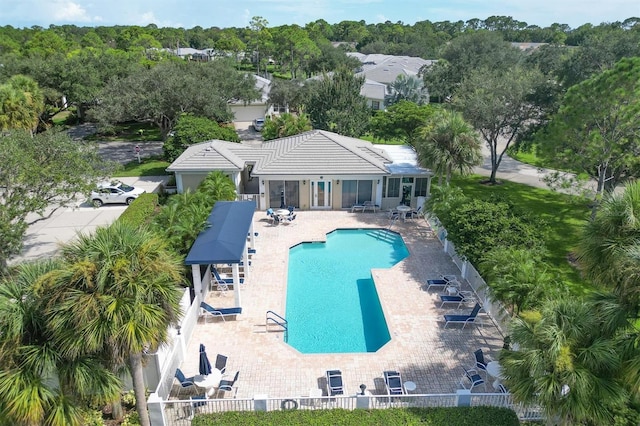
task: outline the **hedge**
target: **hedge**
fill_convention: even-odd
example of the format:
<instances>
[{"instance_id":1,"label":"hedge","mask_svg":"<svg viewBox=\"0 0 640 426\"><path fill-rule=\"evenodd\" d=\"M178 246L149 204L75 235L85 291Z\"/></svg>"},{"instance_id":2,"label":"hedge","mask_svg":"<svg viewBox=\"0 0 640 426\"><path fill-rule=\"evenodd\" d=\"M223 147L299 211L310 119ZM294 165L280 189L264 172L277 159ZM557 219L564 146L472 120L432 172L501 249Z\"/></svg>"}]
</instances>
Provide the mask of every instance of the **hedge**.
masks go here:
<instances>
[{"instance_id":1,"label":"hedge","mask_svg":"<svg viewBox=\"0 0 640 426\"><path fill-rule=\"evenodd\" d=\"M154 213L158 205L158 194L154 193L144 193L137 197L122 214L117 220L129 223L137 227L140 226L146 225L154 215Z\"/></svg>"},{"instance_id":2,"label":"hedge","mask_svg":"<svg viewBox=\"0 0 640 426\"><path fill-rule=\"evenodd\" d=\"M229 425L240 426L249 425L253 426L280 425L294 426L299 425L318 425L345 426L378 425L382 426L393 425L463 426L515 426L521 425L514 411L504 408L482 406L482 407L415 408L402 409L397 408L374 410L346 410L342 409L297 411L291 410L263 412L228 412L197 415L190 425L197 426Z\"/></svg>"}]
</instances>

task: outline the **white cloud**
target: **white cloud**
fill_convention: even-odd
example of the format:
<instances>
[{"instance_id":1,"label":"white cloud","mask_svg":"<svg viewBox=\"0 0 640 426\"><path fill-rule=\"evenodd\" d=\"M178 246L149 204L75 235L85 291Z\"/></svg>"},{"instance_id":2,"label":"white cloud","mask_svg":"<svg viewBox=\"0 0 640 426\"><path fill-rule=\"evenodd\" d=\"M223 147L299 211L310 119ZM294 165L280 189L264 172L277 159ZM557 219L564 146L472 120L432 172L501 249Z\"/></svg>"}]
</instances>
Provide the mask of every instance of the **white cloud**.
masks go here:
<instances>
[{"instance_id":1,"label":"white cloud","mask_svg":"<svg viewBox=\"0 0 640 426\"><path fill-rule=\"evenodd\" d=\"M48 4L47 8L50 11L50 15L53 19L53 21L62 22L90 22L94 20L89 15L86 9L79 4L69 0L55 0Z\"/></svg>"}]
</instances>

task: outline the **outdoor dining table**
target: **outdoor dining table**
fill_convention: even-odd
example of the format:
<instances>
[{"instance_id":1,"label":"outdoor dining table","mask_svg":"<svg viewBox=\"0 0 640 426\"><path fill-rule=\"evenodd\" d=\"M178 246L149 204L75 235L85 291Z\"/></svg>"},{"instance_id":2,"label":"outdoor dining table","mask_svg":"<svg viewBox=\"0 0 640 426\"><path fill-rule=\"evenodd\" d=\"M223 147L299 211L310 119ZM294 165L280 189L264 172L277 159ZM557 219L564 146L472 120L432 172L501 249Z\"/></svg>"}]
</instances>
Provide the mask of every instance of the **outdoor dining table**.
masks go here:
<instances>
[{"instance_id":1,"label":"outdoor dining table","mask_svg":"<svg viewBox=\"0 0 640 426\"><path fill-rule=\"evenodd\" d=\"M287 209L278 209L277 211L276 209L274 213L279 216L288 216L290 215L290 211Z\"/></svg>"},{"instance_id":2,"label":"outdoor dining table","mask_svg":"<svg viewBox=\"0 0 640 426\"><path fill-rule=\"evenodd\" d=\"M403 222L407 220L406 219L407 213L411 211L412 209L411 207L404 205L400 205L396 207L396 209L401 215Z\"/></svg>"},{"instance_id":3,"label":"outdoor dining table","mask_svg":"<svg viewBox=\"0 0 640 426\"><path fill-rule=\"evenodd\" d=\"M207 375L198 375L194 376L194 382L197 387L204 388L208 393L212 389L218 386L222 378L222 374L220 370L212 368L211 373Z\"/></svg>"}]
</instances>

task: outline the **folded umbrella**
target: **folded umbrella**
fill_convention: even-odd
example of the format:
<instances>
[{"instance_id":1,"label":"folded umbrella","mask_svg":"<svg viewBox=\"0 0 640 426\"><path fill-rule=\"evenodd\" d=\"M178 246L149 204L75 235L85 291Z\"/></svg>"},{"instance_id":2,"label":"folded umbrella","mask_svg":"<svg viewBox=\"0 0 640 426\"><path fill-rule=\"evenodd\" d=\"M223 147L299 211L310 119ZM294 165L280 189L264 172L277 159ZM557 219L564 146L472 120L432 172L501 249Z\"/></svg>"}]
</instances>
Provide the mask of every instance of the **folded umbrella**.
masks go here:
<instances>
[{"instance_id":1,"label":"folded umbrella","mask_svg":"<svg viewBox=\"0 0 640 426\"><path fill-rule=\"evenodd\" d=\"M199 373L202 375L206 375L210 374L212 370L210 362L206 353L205 346L202 344L200 344L200 348L199 350L200 354L199 361Z\"/></svg>"}]
</instances>

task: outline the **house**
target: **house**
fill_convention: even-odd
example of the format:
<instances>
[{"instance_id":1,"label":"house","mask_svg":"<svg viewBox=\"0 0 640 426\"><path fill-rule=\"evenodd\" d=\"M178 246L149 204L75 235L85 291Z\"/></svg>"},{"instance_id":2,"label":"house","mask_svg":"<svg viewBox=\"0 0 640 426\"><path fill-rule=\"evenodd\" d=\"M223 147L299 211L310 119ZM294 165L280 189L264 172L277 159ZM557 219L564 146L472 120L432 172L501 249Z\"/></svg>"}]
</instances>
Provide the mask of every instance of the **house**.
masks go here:
<instances>
[{"instance_id":1,"label":"house","mask_svg":"<svg viewBox=\"0 0 640 426\"><path fill-rule=\"evenodd\" d=\"M373 109L384 109L384 95L390 92L386 87L395 81L399 75L403 75L407 77L414 76L418 76L423 67L432 65L436 61L432 60L427 60L417 57L387 55L383 54L364 54L357 52L348 52L346 55L359 59L362 64L360 69L356 72L356 76L361 76L365 77L365 83L362 88L361 93L367 100L368 105ZM381 91L383 96L379 98Z\"/></svg>"},{"instance_id":2,"label":"house","mask_svg":"<svg viewBox=\"0 0 640 426\"><path fill-rule=\"evenodd\" d=\"M366 201L372 201L384 210L403 204L417 208L429 194L432 172L418 166L417 155L410 146L377 145L364 140L339 135L328 131L313 130L297 135L265 142L257 146L253 146L217 140L209 141L191 146L168 167L166 171L175 173L178 193L188 189L195 190L208 173L217 170L223 171L234 181L240 199L255 200L259 209L276 208L283 206L294 206L301 209L345 209Z\"/></svg>"},{"instance_id":3,"label":"house","mask_svg":"<svg viewBox=\"0 0 640 426\"><path fill-rule=\"evenodd\" d=\"M399 75L403 75L407 77L418 75L423 67L432 65L436 60L426 60L419 57L399 56L380 54L370 54L366 55L358 52L348 52L346 55L359 59L362 64L356 75L384 84L389 84L395 81Z\"/></svg>"},{"instance_id":4,"label":"house","mask_svg":"<svg viewBox=\"0 0 640 426\"><path fill-rule=\"evenodd\" d=\"M262 118L273 113L273 107L268 104L271 81L258 75L254 75L256 82L255 87L261 94L260 98L245 104L243 101L230 102L230 106L234 116L233 122L250 122L257 118Z\"/></svg>"}]
</instances>

